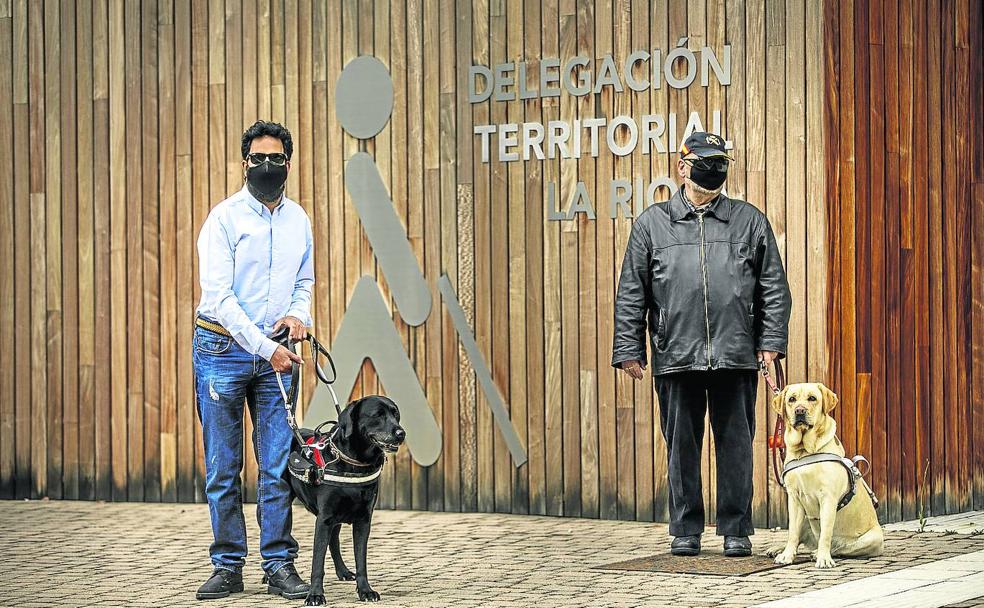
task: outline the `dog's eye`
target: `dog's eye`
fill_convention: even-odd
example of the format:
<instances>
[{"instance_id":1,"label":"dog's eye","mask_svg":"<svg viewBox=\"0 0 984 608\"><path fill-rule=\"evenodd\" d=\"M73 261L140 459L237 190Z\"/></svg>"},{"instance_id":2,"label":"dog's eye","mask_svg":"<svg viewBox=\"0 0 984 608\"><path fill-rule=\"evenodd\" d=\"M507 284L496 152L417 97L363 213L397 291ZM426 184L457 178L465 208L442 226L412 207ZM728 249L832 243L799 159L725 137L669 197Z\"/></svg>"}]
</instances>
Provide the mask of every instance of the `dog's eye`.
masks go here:
<instances>
[{"instance_id":1,"label":"dog's eye","mask_svg":"<svg viewBox=\"0 0 984 608\"><path fill-rule=\"evenodd\" d=\"M796 399L792 396L790 396L788 400L789 403L794 403Z\"/></svg>"},{"instance_id":2,"label":"dog's eye","mask_svg":"<svg viewBox=\"0 0 984 608\"><path fill-rule=\"evenodd\" d=\"M808 398L809 401L813 402L817 400L815 396L814 395L810 395Z\"/></svg>"}]
</instances>

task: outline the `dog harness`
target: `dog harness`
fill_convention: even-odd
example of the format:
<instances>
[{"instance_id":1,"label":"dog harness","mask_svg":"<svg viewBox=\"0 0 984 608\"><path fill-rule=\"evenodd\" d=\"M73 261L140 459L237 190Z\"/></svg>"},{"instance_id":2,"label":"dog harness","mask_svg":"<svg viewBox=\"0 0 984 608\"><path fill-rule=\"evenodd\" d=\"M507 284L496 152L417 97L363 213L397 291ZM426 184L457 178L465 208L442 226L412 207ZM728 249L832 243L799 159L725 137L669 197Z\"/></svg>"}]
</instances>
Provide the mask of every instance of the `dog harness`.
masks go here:
<instances>
[{"instance_id":1,"label":"dog harness","mask_svg":"<svg viewBox=\"0 0 984 608\"><path fill-rule=\"evenodd\" d=\"M375 465L359 461L345 454L334 444L334 436L337 431L337 425L330 432L322 432L321 428L326 424L335 424L335 421L329 421L312 430L299 428L299 432L304 438L304 442L298 450L294 450L289 457L288 468L291 474L303 482L312 485L365 486L375 483L378 479L386 460L385 454L381 464ZM354 467L369 469L368 470L355 472L339 470L331 465L341 462Z\"/></svg>"},{"instance_id":2,"label":"dog harness","mask_svg":"<svg viewBox=\"0 0 984 608\"><path fill-rule=\"evenodd\" d=\"M835 462L842 465L847 472L849 483L849 489L839 501L837 507L838 511L847 506L856 494L857 483L860 482L871 498L873 504L877 509L878 501L873 492L865 481L857 465L860 462L867 463L870 471L870 465L864 456L859 455L851 459L828 453L815 453L785 463L781 474L780 483L785 489L785 478L788 473L799 468L823 462Z\"/></svg>"}]
</instances>

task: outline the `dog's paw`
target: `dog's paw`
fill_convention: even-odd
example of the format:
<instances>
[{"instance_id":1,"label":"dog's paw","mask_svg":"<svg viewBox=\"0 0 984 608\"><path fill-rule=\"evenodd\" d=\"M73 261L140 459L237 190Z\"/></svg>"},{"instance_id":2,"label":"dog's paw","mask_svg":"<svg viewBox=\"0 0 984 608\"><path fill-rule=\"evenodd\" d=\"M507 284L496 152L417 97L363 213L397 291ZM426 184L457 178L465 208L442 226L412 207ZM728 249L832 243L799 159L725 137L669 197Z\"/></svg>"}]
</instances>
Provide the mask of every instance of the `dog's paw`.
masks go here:
<instances>
[{"instance_id":1,"label":"dog's paw","mask_svg":"<svg viewBox=\"0 0 984 608\"><path fill-rule=\"evenodd\" d=\"M358 590L358 594L360 601L373 602L377 602L381 599L379 594L370 588L364 590Z\"/></svg>"},{"instance_id":2,"label":"dog's paw","mask_svg":"<svg viewBox=\"0 0 984 608\"><path fill-rule=\"evenodd\" d=\"M766 555L771 558L777 557L785 549L785 545L777 545L770 548L766 551Z\"/></svg>"},{"instance_id":3,"label":"dog's paw","mask_svg":"<svg viewBox=\"0 0 984 608\"><path fill-rule=\"evenodd\" d=\"M318 594L308 594L305 601L305 606L311 606L326 605L326 599L324 595Z\"/></svg>"},{"instance_id":4,"label":"dog's paw","mask_svg":"<svg viewBox=\"0 0 984 608\"><path fill-rule=\"evenodd\" d=\"M347 569L342 570L336 570L336 575L339 581L354 581L356 578L356 574Z\"/></svg>"},{"instance_id":5,"label":"dog's paw","mask_svg":"<svg viewBox=\"0 0 984 608\"><path fill-rule=\"evenodd\" d=\"M794 562L796 556L795 552L791 552L787 550L783 550L774 557L774 563L782 565L786 565L791 564Z\"/></svg>"},{"instance_id":6,"label":"dog's paw","mask_svg":"<svg viewBox=\"0 0 984 608\"><path fill-rule=\"evenodd\" d=\"M813 556L816 561L815 564L816 568L821 569L828 569L836 567L836 563L829 554L827 555L820 555L814 551Z\"/></svg>"}]
</instances>

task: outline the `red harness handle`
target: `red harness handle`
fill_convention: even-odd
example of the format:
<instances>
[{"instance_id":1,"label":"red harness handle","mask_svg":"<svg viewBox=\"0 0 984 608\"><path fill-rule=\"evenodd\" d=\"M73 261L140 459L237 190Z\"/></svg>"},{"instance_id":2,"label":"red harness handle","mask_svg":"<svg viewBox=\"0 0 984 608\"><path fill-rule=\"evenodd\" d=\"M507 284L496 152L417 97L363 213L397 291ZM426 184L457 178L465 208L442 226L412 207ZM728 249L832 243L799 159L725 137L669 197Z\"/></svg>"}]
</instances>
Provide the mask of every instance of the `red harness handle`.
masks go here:
<instances>
[{"instance_id":1,"label":"red harness handle","mask_svg":"<svg viewBox=\"0 0 984 608\"><path fill-rule=\"evenodd\" d=\"M773 433L768 440L768 445L770 449L774 474L777 482L782 486L782 479L780 471L781 465L784 461L786 453L784 441L784 424L782 415L778 413ZM773 362L776 372L776 382L773 381L764 362L760 362L760 368L773 395L778 395L785 385L785 378L783 368L779 360L775 358Z\"/></svg>"}]
</instances>

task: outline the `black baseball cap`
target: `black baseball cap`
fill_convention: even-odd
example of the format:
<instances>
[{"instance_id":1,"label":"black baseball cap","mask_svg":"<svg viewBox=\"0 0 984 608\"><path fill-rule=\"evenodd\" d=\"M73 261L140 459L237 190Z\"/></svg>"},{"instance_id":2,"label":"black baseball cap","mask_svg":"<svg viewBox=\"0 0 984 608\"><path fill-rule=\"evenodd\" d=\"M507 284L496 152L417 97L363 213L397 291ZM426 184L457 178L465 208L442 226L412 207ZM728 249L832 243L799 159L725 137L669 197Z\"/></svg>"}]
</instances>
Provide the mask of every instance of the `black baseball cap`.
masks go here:
<instances>
[{"instance_id":1,"label":"black baseball cap","mask_svg":"<svg viewBox=\"0 0 984 608\"><path fill-rule=\"evenodd\" d=\"M735 160L726 153L724 139L716 134L699 131L694 131L685 141L681 147L680 153L682 157L692 153L702 158L724 157L730 160Z\"/></svg>"}]
</instances>

